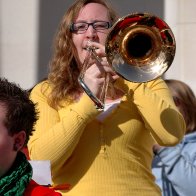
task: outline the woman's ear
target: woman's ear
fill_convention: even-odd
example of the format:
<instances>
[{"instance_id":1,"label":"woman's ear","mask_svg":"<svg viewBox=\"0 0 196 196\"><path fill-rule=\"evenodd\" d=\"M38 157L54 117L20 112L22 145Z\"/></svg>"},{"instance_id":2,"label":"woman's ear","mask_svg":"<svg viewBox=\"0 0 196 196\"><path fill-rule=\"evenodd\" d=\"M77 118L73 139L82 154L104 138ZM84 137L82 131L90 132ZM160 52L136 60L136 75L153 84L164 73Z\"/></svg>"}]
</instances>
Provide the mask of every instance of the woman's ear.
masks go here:
<instances>
[{"instance_id":1,"label":"woman's ear","mask_svg":"<svg viewBox=\"0 0 196 196\"><path fill-rule=\"evenodd\" d=\"M25 143L26 137L26 132L25 131L21 131L18 133L14 134L14 142L13 149L14 151L18 151L22 149Z\"/></svg>"}]
</instances>

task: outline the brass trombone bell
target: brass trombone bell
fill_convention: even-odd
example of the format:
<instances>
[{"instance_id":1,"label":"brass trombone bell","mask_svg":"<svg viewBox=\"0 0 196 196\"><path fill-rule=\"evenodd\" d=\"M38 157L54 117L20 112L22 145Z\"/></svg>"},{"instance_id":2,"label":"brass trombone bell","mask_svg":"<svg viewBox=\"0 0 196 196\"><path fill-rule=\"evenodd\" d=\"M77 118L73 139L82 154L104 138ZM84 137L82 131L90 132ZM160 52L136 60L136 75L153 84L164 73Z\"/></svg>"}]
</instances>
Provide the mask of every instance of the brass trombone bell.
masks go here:
<instances>
[{"instance_id":1,"label":"brass trombone bell","mask_svg":"<svg viewBox=\"0 0 196 196\"><path fill-rule=\"evenodd\" d=\"M162 20L158 17L147 13L137 13L135 14L130 14L120 19L113 25L107 38L105 46L107 59L114 69L116 73L125 79L134 82L145 82L153 80L157 78L167 71L173 61L175 55L176 45L174 36L169 26Z\"/></svg>"}]
</instances>

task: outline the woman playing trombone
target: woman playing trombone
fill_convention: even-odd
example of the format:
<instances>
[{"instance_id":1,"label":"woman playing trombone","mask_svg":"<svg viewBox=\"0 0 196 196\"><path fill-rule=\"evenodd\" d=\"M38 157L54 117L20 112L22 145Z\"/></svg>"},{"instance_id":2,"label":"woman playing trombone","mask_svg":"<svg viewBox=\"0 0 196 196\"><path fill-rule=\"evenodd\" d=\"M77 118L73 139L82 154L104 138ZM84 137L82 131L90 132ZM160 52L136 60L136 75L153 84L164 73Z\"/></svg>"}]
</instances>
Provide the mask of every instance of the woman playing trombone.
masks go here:
<instances>
[{"instance_id":1,"label":"woman playing trombone","mask_svg":"<svg viewBox=\"0 0 196 196\"><path fill-rule=\"evenodd\" d=\"M48 79L40 83L34 87L31 93L31 98L37 105L40 115L35 127L35 131L28 144L31 159L42 160L50 160L52 167L52 179L55 186L61 186L60 192L64 195L106 196L125 195L132 195L136 196L147 195L160 195L160 191L154 180L151 170L151 163L153 155L152 151L152 147L155 141L164 146L173 145L177 144L183 138L185 127L183 117L178 111L173 101L169 91L163 80L159 78L150 82L142 83L135 83L126 81L118 76L107 62L105 52L105 42L110 28L118 18L112 8L103 0L77 0L68 10L63 17L56 38L54 55L52 59ZM84 61L88 55L88 46L95 48L97 57L102 60L97 61L95 58L90 58L88 62L88 66L83 79L85 84L94 96L97 96L100 92L105 80L105 72L109 75L110 84L106 98L105 107L104 111L97 110L94 103L84 91L78 82L78 78L82 69ZM70 184L69 190L63 190L63 184Z\"/></svg>"}]
</instances>

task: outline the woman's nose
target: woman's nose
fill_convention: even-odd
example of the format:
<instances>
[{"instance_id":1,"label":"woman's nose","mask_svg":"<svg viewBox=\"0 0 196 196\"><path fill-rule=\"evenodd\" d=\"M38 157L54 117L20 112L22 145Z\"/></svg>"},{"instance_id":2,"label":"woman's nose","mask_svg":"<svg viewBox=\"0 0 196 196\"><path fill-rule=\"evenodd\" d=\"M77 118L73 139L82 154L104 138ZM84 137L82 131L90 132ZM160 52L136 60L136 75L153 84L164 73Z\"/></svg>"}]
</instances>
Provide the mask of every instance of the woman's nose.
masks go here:
<instances>
[{"instance_id":1,"label":"woman's nose","mask_svg":"<svg viewBox=\"0 0 196 196\"><path fill-rule=\"evenodd\" d=\"M87 30L86 33L86 35L87 37L93 39L91 38L95 39L97 36L97 31L92 27L94 26L90 25Z\"/></svg>"}]
</instances>

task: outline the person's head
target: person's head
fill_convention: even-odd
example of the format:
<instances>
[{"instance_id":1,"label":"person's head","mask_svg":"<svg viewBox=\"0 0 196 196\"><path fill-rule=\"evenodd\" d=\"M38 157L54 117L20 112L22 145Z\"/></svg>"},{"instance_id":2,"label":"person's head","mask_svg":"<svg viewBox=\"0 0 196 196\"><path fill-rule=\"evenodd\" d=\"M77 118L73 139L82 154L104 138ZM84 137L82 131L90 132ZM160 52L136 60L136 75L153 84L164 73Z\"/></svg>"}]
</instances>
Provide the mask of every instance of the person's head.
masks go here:
<instances>
[{"instance_id":1,"label":"person's head","mask_svg":"<svg viewBox=\"0 0 196 196\"><path fill-rule=\"evenodd\" d=\"M175 103L179 110L182 114L185 120L187 128L186 134L189 133L196 131L196 98L191 88L185 83L181 81L172 79L166 79L165 81L169 88L173 97Z\"/></svg>"},{"instance_id":2,"label":"person's head","mask_svg":"<svg viewBox=\"0 0 196 196\"><path fill-rule=\"evenodd\" d=\"M75 14L73 15L75 15L72 20L70 28L72 33L72 40L77 52L77 60L78 58L81 64L84 60L86 56L87 50L86 52L87 41L89 40L100 43L104 45L105 45L105 41L109 31L109 29L112 25L114 16L109 13L109 10L103 2L104 1L94 1L90 0L92 1L77 1L81 3L86 3L80 5L76 4L79 8Z\"/></svg>"},{"instance_id":3,"label":"person's head","mask_svg":"<svg viewBox=\"0 0 196 196\"><path fill-rule=\"evenodd\" d=\"M117 18L117 14L105 0L76 0L72 5L67 11L63 17L59 27L55 41L55 49L53 58L51 62L51 69L48 77L50 82L55 88L51 95L52 105L55 105L66 96L69 95L72 100L74 94L80 90L80 87L77 81L80 72L81 66L86 55L86 44L87 40L95 41L104 45L110 27L116 22Z\"/></svg>"},{"instance_id":4,"label":"person's head","mask_svg":"<svg viewBox=\"0 0 196 196\"><path fill-rule=\"evenodd\" d=\"M30 135L32 134L34 124L37 119L37 114L34 103L30 100L28 96L28 92L22 89L14 83L10 82L6 79L0 77L0 156L0 177L8 171L14 161L19 150L21 150L28 140Z\"/></svg>"}]
</instances>

